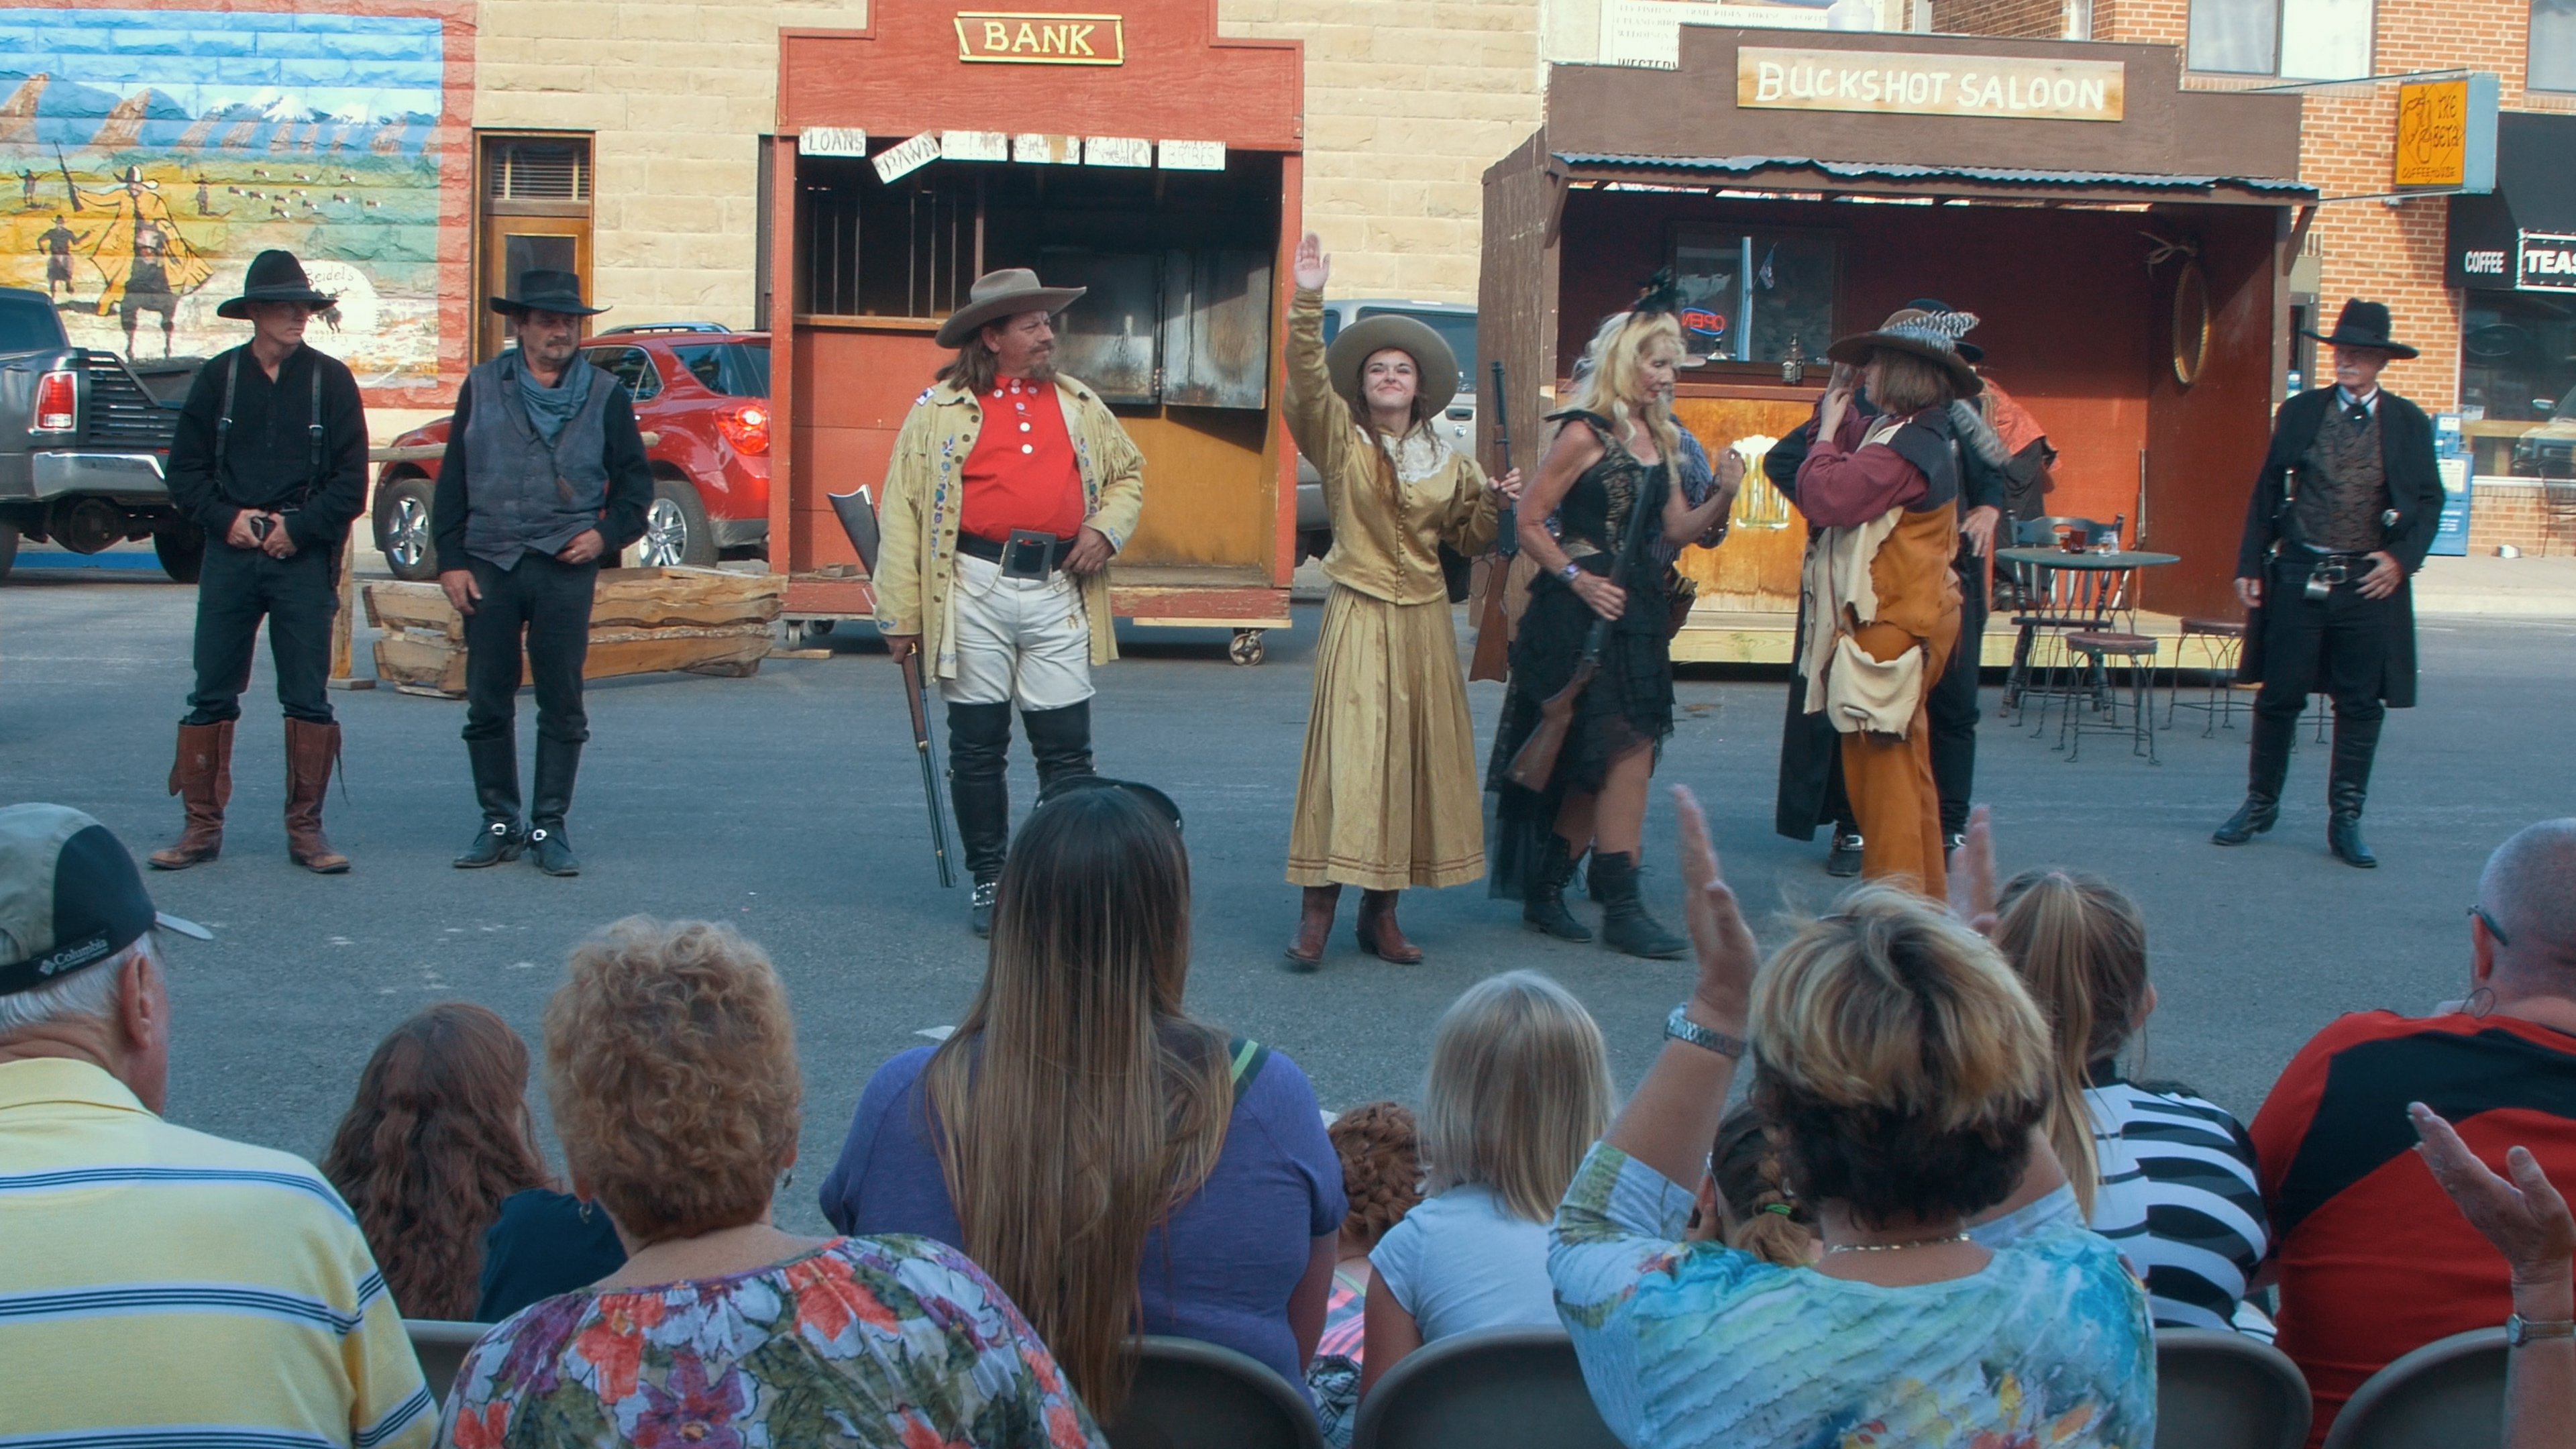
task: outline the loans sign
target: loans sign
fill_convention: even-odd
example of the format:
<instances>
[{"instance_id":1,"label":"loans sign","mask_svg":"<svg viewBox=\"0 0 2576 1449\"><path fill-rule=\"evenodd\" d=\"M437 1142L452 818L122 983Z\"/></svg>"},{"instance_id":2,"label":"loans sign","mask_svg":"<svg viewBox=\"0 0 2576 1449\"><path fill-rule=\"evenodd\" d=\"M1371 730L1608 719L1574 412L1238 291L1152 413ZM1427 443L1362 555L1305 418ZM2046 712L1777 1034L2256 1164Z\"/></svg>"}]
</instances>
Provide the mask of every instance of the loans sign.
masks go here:
<instances>
[{"instance_id":1,"label":"loans sign","mask_svg":"<svg viewBox=\"0 0 2576 1449\"><path fill-rule=\"evenodd\" d=\"M2125 68L2123 62L1948 54L1807 49L1745 46L1738 50L1738 107L1817 110L2000 118L2119 122L2124 116Z\"/></svg>"},{"instance_id":2,"label":"loans sign","mask_svg":"<svg viewBox=\"0 0 2576 1449\"><path fill-rule=\"evenodd\" d=\"M959 12L954 21L961 62L976 63L1091 65L1113 66L1123 64L1123 17L1116 14L1088 14L1013 12Z\"/></svg>"}]
</instances>

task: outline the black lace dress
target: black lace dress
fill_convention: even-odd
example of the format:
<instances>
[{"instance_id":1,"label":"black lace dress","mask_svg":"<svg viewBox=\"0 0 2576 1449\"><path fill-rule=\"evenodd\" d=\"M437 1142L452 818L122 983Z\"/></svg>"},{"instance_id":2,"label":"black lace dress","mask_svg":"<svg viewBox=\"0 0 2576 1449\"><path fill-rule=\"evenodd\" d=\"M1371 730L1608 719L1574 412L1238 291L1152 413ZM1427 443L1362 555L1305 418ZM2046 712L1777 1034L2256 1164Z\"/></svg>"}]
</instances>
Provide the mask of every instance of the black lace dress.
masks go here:
<instances>
[{"instance_id":1,"label":"black lace dress","mask_svg":"<svg viewBox=\"0 0 2576 1449\"><path fill-rule=\"evenodd\" d=\"M1508 779L1510 764L1539 722L1542 704L1569 683L1597 615L1560 577L1538 575L1509 654L1510 674L1486 781L1492 810L1488 848L1489 894L1521 899L1565 795L1599 791L1611 760L1641 744L1658 746L1673 730L1674 710L1665 573L1642 545L1614 576L1627 593L1625 611L1610 629L1599 669L1576 703L1571 729L1546 789L1526 790ZM1644 540L1653 538L1673 480L1667 465L1642 463L1618 440L1609 418L1571 409L1550 418L1590 427L1604 446L1604 456L1577 478L1558 507L1559 541L1575 565L1595 575L1610 575L1634 509L1647 509Z\"/></svg>"}]
</instances>

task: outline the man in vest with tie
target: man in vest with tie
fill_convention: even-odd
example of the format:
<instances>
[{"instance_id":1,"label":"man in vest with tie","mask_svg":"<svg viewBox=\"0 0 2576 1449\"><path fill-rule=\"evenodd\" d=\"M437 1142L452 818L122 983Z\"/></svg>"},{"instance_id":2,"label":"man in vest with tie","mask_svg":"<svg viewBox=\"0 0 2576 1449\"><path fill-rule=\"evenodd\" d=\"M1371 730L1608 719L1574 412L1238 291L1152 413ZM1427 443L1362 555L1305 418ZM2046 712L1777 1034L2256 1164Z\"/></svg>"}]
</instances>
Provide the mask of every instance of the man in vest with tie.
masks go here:
<instances>
[{"instance_id":1,"label":"man in vest with tie","mask_svg":"<svg viewBox=\"0 0 2576 1449\"><path fill-rule=\"evenodd\" d=\"M2311 692L2332 697L2335 720L2328 786L2330 852L2349 866L2368 868L2377 864L2359 826L2385 709L2415 704L2416 656L2409 576L2420 567L2439 526L2444 497L2429 419L2421 408L2377 385L2387 362L2417 357L2417 349L2392 341L2389 308L2355 298L2345 304L2332 334L2309 333L2332 348L2335 385L2297 394L2282 406L2249 509L2237 565L2236 592L2250 611L2240 679L2259 684L2246 802L2212 837L2217 845L2238 846L2275 825L2297 723Z\"/></svg>"},{"instance_id":2,"label":"man in vest with tie","mask_svg":"<svg viewBox=\"0 0 2576 1449\"><path fill-rule=\"evenodd\" d=\"M470 371L456 403L432 506L440 585L464 618L468 707L464 736L484 821L457 868L481 868L527 855L550 876L580 873L564 829L582 748L589 735L583 704L583 672L597 570L641 535L653 485L628 389L578 356L584 319L606 309L585 305L573 273L530 269L491 308L508 318L517 347ZM537 732L532 809L522 826L515 734L516 696L524 671L535 687Z\"/></svg>"}]
</instances>

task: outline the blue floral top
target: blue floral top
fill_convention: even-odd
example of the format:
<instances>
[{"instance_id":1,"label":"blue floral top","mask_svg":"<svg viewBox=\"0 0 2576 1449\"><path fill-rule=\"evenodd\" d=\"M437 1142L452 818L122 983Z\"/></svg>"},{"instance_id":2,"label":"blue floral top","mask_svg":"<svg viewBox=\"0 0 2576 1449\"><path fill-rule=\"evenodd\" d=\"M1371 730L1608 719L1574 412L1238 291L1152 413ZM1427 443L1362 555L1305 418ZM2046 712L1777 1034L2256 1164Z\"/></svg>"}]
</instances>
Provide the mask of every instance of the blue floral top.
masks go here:
<instances>
[{"instance_id":1,"label":"blue floral top","mask_svg":"<svg viewBox=\"0 0 2576 1449\"><path fill-rule=\"evenodd\" d=\"M2145 1296L2106 1241L2061 1217L1996 1250L1985 1270L1947 1282L1892 1289L1769 1264L1719 1244L1678 1242L1693 1195L1604 1142L1593 1147L1562 1203L1551 1234L1550 1275L1589 1388L1607 1424L1624 1443L1745 1449L1842 1449L1901 1444L1917 1449L2150 1449L2155 1437L2155 1358Z\"/></svg>"}]
</instances>

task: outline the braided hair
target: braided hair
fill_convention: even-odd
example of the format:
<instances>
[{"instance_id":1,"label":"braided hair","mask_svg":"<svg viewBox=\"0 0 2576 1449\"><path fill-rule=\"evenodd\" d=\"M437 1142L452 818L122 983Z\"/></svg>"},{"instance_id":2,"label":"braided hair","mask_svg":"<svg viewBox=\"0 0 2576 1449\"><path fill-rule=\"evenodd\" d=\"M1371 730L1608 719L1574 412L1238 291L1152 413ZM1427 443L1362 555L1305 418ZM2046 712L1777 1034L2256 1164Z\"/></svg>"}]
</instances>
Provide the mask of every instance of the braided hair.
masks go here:
<instances>
[{"instance_id":1,"label":"braided hair","mask_svg":"<svg viewBox=\"0 0 2576 1449\"><path fill-rule=\"evenodd\" d=\"M1729 1246L1781 1267L1804 1267L1812 1262L1817 1241L1814 1210L1795 1196L1788 1186L1786 1164L1770 1125L1749 1102L1740 1104L1723 1118L1714 1143L1710 1167L1729 1220L1724 1237Z\"/></svg>"},{"instance_id":2,"label":"braided hair","mask_svg":"<svg viewBox=\"0 0 2576 1449\"><path fill-rule=\"evenodd\" d=\"M1340 1161L1349 1208L1341 1230L1357 1246L1372 1247L1421 1200L1422 1176L1414 1112L1395 1101L1375 1101L1347 1110L1328 1127L1328 1135Z\"/></svg>"}]
</instances>

